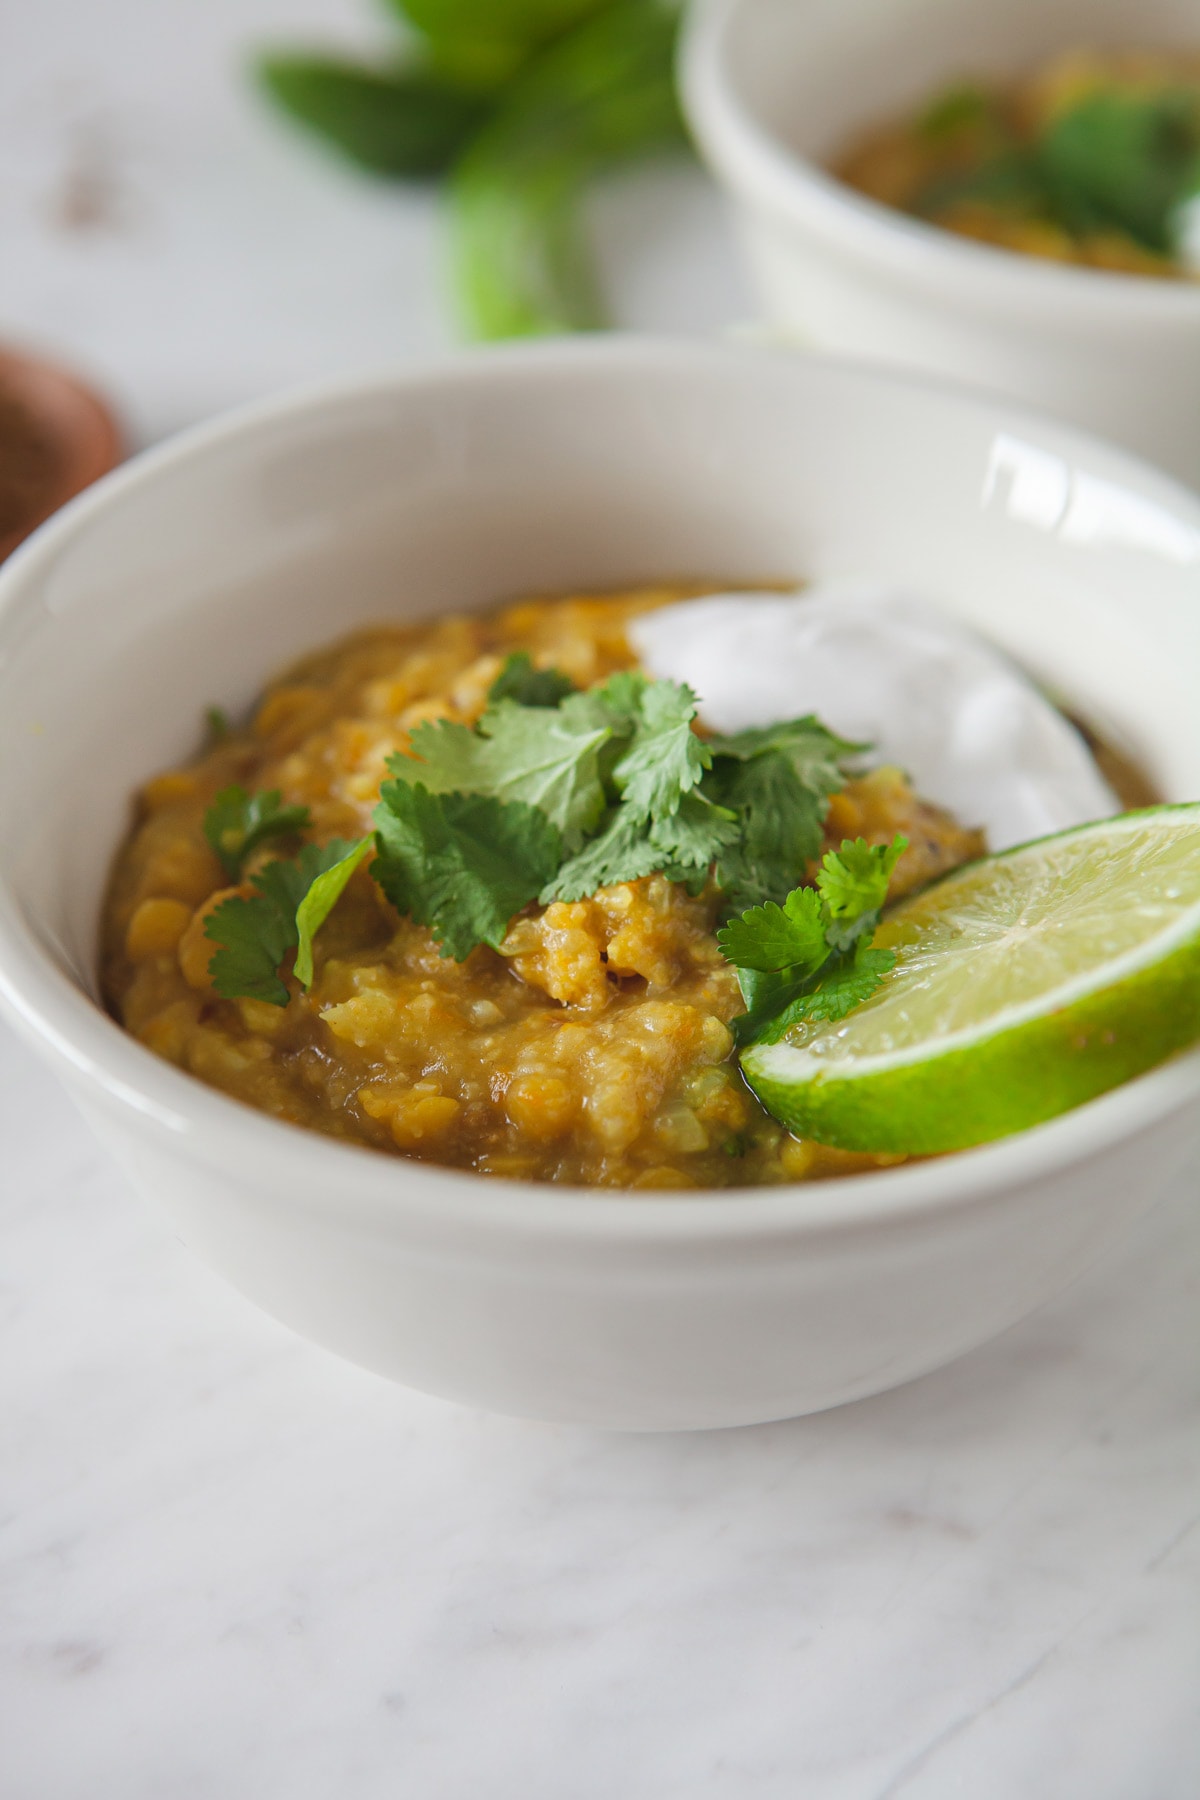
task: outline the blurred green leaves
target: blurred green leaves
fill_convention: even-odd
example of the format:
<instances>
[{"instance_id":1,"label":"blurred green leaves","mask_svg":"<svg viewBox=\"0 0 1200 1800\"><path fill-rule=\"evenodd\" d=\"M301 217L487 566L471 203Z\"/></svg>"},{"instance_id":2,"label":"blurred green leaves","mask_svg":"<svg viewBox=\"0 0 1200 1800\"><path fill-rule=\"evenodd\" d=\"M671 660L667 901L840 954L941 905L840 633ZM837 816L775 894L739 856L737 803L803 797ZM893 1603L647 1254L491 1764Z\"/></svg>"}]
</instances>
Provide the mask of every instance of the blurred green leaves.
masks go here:
<instances>
[{"instance_id":1,"label":"blurred green leaves","mask_svg":"<svg viewBox=\"0 0 1200 1800\"><path fill-rule=\"evenodd\" d=\"M581 220L581 202L591 182L611 169L686 142L675 91L674 59L679 13L678 0L388 0L410 37L404 61L378 68L314 54L274 52L260 58L256 72L264 90L282 110L366 171L385 178L448 178L451 273L463 325L470 336L488 339L600 328L606 320Z\"/></svg>"},{"instance_id":2,"label":"blurred green leaves","mask_svg":"<svg viewBox=\"0 0 1200 1800\"><path fill-rule=\"evenodd\" d=\"M500 43L527 50L541 46L604 7L606 0L389 0L402 21L416 28L432 41L449 45Z\"/></svg>"},{"instance_id":3,"label":"blurred green leaves","mask_svg":"<svg viewBox=\"0 0 1200 1800\"><path fill-rule=\"evenodd\" d=\"M317 133L362 168L379 175L395 177L425 177L443 174L488 113L488 103L479 95L454 86L432 71L419 69L388 72L310 55L280 53L262 58L258 72L265 91L291 117Z\"/></svg>"},{"instance_id":4,"label":"blurred green leaves","mask_svg":"<svg viewBox=\"0 0 1200 1800\"><path fill-rule=\"evenodd\" d=\"M1177 208L1200 187L1200 93L1182 88L1145 97L1104 90L1089 95L1055 122L1040 144L1040 160L1052 206L1069 229L1078 232L1108 228L1122 230L1153 252L1171 254L1173 218Z\"/></svg>"},{"instance_id":5,"label":"blurred green leaves","mask_svg":"<svg viewBox=\"0 0 1200 1800\"><path fill-rule=\"evenodd\" d=\"M956 203L976 201L1017 214L1044 219L1074 236L1120 232L1148 251L1166 257L1172 253L1180 208L1200 190L1200 94L1193 86L1142 92L1102 85L1088 91L1053 116L1035 136L1024 138L996 105L969 88L952 89L925 113L919 127L924 137L938 140L969 131L979 149L959 167L935 176L918 196L917 210L933 215Z\"/></svg>"},{"instance_id":6,"label":"blurred green leaves","mask_svg":"<svg viewBox=\"0 0 1200 1800\"><path fill-rule=\"evenodd\" d=\"M646 0L627 0L609 7L541 55L511 84L493 118L470 144L451 178L451 243L456 289L468 331L482 338L498 338L600 327L605 319L579 217L580 201L589 183L602 172L685 140L672 77L676 19L665 9Z\"/></svg>"}]
</instances>

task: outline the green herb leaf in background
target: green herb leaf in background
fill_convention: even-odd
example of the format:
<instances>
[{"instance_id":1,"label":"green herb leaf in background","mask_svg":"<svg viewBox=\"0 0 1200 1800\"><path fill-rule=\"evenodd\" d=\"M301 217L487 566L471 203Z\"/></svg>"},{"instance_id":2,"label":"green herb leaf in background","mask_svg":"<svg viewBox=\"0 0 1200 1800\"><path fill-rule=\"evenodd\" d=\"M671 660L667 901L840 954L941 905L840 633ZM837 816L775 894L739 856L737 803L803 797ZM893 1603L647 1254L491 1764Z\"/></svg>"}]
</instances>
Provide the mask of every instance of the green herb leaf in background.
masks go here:
<instances>
[{"instance_id":1,"label":"green herb leaf in background","mask_svg":"<svg viewBox=\"0 0 1200 1800\"><path fill-rule=\"evenodd\" d=\"M431 38L453 38L474 41L498 39L536 46L549 40L603 7L607 0L390 0L396 12Z\"/></svg>"},{"instance_id":2,"label":"green herb leaf in background","mask_svg":"<svg viewBox=\"0 0 1200 1800\"><path fill-rule=\"evenodd\" d=\"M920 190L914 202L914 211L932 217L955 205L967 202L979 202L1002 211L1031 216L1051 217L1052 209L1046 184L1034 147L1011 143L989 151L977 164L936 175Z\"/></svg>"},{"instance_id":3,"label":"green herb leaf in background","mask_svg":"<svg viewBox=\"0 0 1200 1800\"><path fill-rule=\"evenodd\" d=\"M318 54L271 52L258 59L258 82L280 108L364 169L390 178L451 176L451 256L460 312L469 335L486 339L601 327L606 317L579 216L583 194L597 174L686 141L673 83L679 0L390 0L410 39L397 64L376 67Z\"/></svg>"},{"instance_id":4,"label":"green herb leaf in background","mask_svg":"<svg viewBox=\"0 0 1200 1800\"><path fill-rule=\"evenodd\" d=\"M578 211L585 191L597 174L686 141L673 80L677 11L658 0L618 0L546 49L507 87L495 114L472 142L454 171L451 188L451 255L455 285L468 333L483 340L599 328L606 316Z\"/></svg>"},{"instance_id":5,"label":"green herb leaf in background","mask_svg":"<svg viewBox=\"0 0 1200 1800\"><path fill-rule=\"evenodd\" d=\"M938 143L961 137L964 132L975 132L995 126L997 122L997 108L995 96L985 88L974 82L962 82L943 91L930 102L919 116L916 123L917 134L927 142Z\"/></svg>"},{"instance_id":6,"label":"green herb leaf in background","mask_svg":"<svg viewBox=\"0 0 1200 1800\"><path fill-rule=\"evenodd\" d=\"M220 861L225 874L231 882L237 882L247 861L266 842L303 831L311 821L308 807L301 805L283 806L280 790L249 794L237 784L219 792L205 814L203 825L205 836Z\"/></svg>"},{"instance_id":7,"label":"green herb leaf in background","mask_svg":"<svg viewBox=\"0 0 1200 1800\"><path fill-rule=\"evenodd\" d=\"M996 101L981 90L962 88L949 91L931 106L917 126L926 140L949 143L952 164L930 179L914 201L914 211L934 217L956 204L976 202L1017 217L1045 221L1078 238L1116 232L1160 257L1172 255L1179 209L1200 190L1200 92L1186 86L1142 93L1104 84L1086 92L1052 116L1034 136L1022 137Z\"/></svg>"},{"instance_id":8,"label":"green herb leaf in background","mask_svg":"<svg viewBox=\"0 0 1200 1800\"><path fill-rule=\"evenodd\" d=\"M1053 210L1067 229L1077 233L1108 229L1124 231L1153 253L1171 254L1173 215L1182 202L1200 188L1200 94L1183 89L1144 96L1103 89L1088 95L1056 119L1039 144L1039 161Z\"/></svg>"},{"instance_id":9,"label":"green herb leaf in background","mask_svg":"<svg viewBox=\"0 0 1200 1800\"><path fill-rule=\"evenodd\" d=\"M274 101L296 121L318 134L358 166L381 176L427 177L444 173L488 114L488 99L423 68L376 69L317 55L275 53L262 57L257 68L258 80Z\"/></svg>"},{"instance_id":10,"label":"green herb leaf in background","mask_svg":"<svg viewBox=\"0 0 1200 1800\"><path fill-rule=\"evenodd\" d=\"M390 0L393 10L404 20L435 42L472 45L500 43L528 48L542 45L601 9L609 0Z\"/></svg>"},{"instance_id":11,"label":"green herb leaf in background","mask_svg":"<svg viewBox=\"0 0 1200 1800\"><path fill-rule=\"evenodd\" d=\"M209 746L213 746L222 742L230 736L231 728L230 721L224 709L216 705L209 705L204 714L206 734Z\"/></svg>"}]
</instances>

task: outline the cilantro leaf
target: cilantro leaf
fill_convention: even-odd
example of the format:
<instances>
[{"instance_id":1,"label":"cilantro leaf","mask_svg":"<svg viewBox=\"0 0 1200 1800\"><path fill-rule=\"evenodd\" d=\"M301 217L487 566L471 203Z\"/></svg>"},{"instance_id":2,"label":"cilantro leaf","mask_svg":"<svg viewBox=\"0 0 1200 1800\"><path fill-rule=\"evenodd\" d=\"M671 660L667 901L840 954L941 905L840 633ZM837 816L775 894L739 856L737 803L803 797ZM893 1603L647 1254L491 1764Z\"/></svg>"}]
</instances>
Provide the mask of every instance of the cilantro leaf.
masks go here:
<instances>
[{"instance_id":1,"label":"cilantro leaf","mask_svg":"<svg viewBox=\"0 0 1200 1800\"><path fill-rule=\"evenodd\" d=\"M454 721L438 720L419 723L410 732L408 752L396 752L387 761L387 769L396 779L423 784L429 792L476 791L476 784L482 782L490 785L494 778L487 742L476 729Z\"/></svg>"},{"instance_id":2,"label":"cilantro leaf","mask_svg":"<svg viewBox=\"0 0 1200 1800\"><path fill-rule=\"evenodd\" d=\"M979 154L950 158L918 192L912 208L933 218L962 202L982 202L1005 213L1050 221L1075 237L1118 231L1157 255L1172 253L1173 220L1181 203L1200 188L1200 106L1193 91L1183 84L1154 92L1102 86L1086 90L1064 108L1055 110L1036 136L1023 142L997 111L980 113L974 124ZM971 124L946 97L952 132Z\"/></svg>"},{"instance_id":3,"label":"cilantro leaf","mask_svg":"<svg viewBox=\"0 0 1200 1800\"><path fill-rule=\"evenodd\" d=\"M608 776L621 799L604 818L600 831L563 865L541 893L541 901L581 899L601 888L662 871L670 878L702 886L714 857L734 843L737 833L736 814L696 788L712 760L707 745L691 728L697 704L689 688L670 682L653 682L636 672L619 672L600 687L564 703L564 709L577 707L581 716L608 719L614 739L624 735L628 745L612 761Z\"/></svg>"},{"instance_id":4,"label":"cilantro leaf","mask_svg":"<svg viewBox=\"0 0 1200 1800\"><path fill-rule=\"evenodd\" d=\"M733 844L737 822L734 813L696 790L712 758L692 727L697 702L689 689L622 671L591 691L562 694L554 704L529 705L502 694L473 729L446 721L419 725L410 736L409 754L392 757L380 814L381 858L373 870L396 905L431 924L458 957L476 942L498 943L513 913L537 893L543 901L580 898L608 885L665 870L671 878L702 886L715 855ZM465 873L456 861L447 887L441 886L446 832L468 800L494 800L523 818L516 848L530 853L514 886L500 863L474 869L475 885L450 895ZM423 790L426 799L404 801L400 789ZM427 804L435 795L448 803L440 810ZM397 866L388 871L385 849ZM500 815L486 814L490 829Z\"/></svg>"},{"instance_id":5,"label":"cilantro leaf","mask_svg":"<svg viewBox=\"0 0 1200 1800\"><path fill-rule=\"evenodd\" d=\"M375 816L380 852L370 871L395 907L431 928L444 954L460 962L481 942L498 949L513 916L536 897L562 860L562 837L550 819L536 806L475 793L433 793L421 783L400 779L384 784Z\"/></svg>"},{"instance_id":6,"label":"cilantro leaf","mask_svg":"<svg viewBox=\"0 0 1200 1800\"><path fill-rule=\"evenodd\" d=\"M816 884L830 916L828 936L837 947L845 948L861 935L867 920L872 930L885 900L891 875L907 844L907 839L898 834L890 845L871 846L863 839L844 841L840 851L827 854L816 878Z\"/></svg>"},{"instance_id":7,"label":"cilantro leaf","mask_svg":"<svg viewBox=\"0 0 1200 1800\"><path fill-rule=\"evenodd\" d=\"M808 714L793 720L778 722L769 726L748 728L734 734L716 735L709 741L715 756L747 761L773 753L785 755L805 785L822 788L831 793L843 784L841 763L865 752L871 746L840 737L821 724L814 714Z\"/></svg>"},{"instance_id":8,"label":"cilantro leaf","mask_svg":"<svg viewBox=\"0 0 1200 1800\"><path fill-rule=\"evenodd\" d=\"M278 860L266 864L250 879L251 895L231 895L206 915L204 935L218 947L209 962L209 974L216 992L223 998L253 998L286 1007L291 995L278 970L285 957L300 941L297 913L317 880L344 860L357 847L337 838L322 846L305 845L293 862Z\"/></svg>"},{"instance_id":9,"label":"cilantro leaf","mask_svg":"<svg viewBox=\"0 0 1200 1800\"><path fill-rule=\"evenodd\" d=\"M585 692L584 702L594 713L595 717L607 723L617 737L626 737L631 735L640 717L643 697L652 681L638 670L617 671L602 684Z\"/></svg>"},{"instance_id":10,"label":"cilantro leaf","mask_svg":"<svg viewBox=\"0 0 1200 1800\"><path fill-rule=\"evenodd\" d=\"M713 802L694 789L683 796L678 809L667 817L652 821L649 827L649 841L664 859L659 865L669 878L703 886L714 859L736 842L738 834L737 815Z\"/></svg>"},{"instance_id":11,"label":"cilantro leaf","mask_svg":"<svg viewBox=\"0 0 1200 1800\"><path fill-rule=\"evenodd\" d=\"M488 694L489 707L493 707L503 700L510 699L525 707L553 707L576 690L574 682L557 668L537 669L528 652L520 651L508 655Z\"/></svg>"},{"instance_id":12,"label":"cilantro leaf","mask_svg":"<svg viewBox=\"0 0 1200 1800\"><path fill-rule=\"evenodd\" d=\"M763 972L779 971L803 967L811 973L825 961L829 953L825 931L826 922L821 895L814 887L797 887L788 896L782 907L771 900L748 910L725 925L717 934L717 940L727 959L740 968Z\"/></svg>"},{"instance_id":13,"label":"cilantro leaf","mask_svg":"<svg viewBox=\"0 0 1200 1800\"><path fill-rule=\"evenodd\" d=\"M600 832L561 865L544 884L538 897L543 905L556 900L573 901L588 897L600 888L638 879L662 868L665 853L652 842L644 822L622 806L612 810Z\"/></svg>"},{"instance_id":14,"label":"cilantro leaf","mask_svg":"<svg viewBox=\"0 0 1200 1800\"><path fill-rule=\"evenodd\" d=\"M262 893L247 897L233 896L220 903L205 919L205 936L219 946L209 961L209 974L216 993L226 998L247 997L286 1007L290 999L289 991L277 972L280 964L295 942L294 918L282 913Z\"/></svg>"},{"instance_id":15,"label":"cilantro leaf","mask_svg":"<svg viewBox=\"0 0 1200 1800\"><path fill-rule=\"evenodd\" d=\"M896 962L894 952L870 947L864 938L856 944L852 952L832 959L818 986L811 992L798 995L756 1032L755 1042L777 1043L796 1025L806 1022L836 1022L873 995Z\"/></svg>"},{"instance_id":16,"label":"cilantro leaf","mask_svg":"<svg viewBox=\"0 0 1200 1800\"><path fill-rule=\"evenodd\" d=\"M591 709L575 705L583 696L570 696L555 706L524 706L507 698L484 714L477 731L450 721L427 722L417 726L410 736L410 755L397 755L388 760L388 770L396 779L424 786L431 793L473 794L538 807L561 834L565 846L572 851L599 822L606 805L598 755L610 736L609 726L596 720Z\"/></svg>"},{"instance_id":17,"label":"cilantro leaf","mask_svg":"<svg viewBox=\"0 0 1200 1800\"><path fill-rule=\"evenodd\" d=\"M717 860L716 882L724 892L726 910L733 913L769 897L780 904L799 882L820 851L825 805L798 778L787 760L773 753L743 764L718 764L702 790L736 815L741 827L738 835Z\"/></svg>"},{"instance_id":18,"label":"cilantro leaf","mask_svg":"<svg viewBox=\"0 0 1200 1800\"><path fill-rule=\"evenodd\" d=\"M842 763L865 748L828 732L813 716L710 740L714 766L702 782L702 793L735 813L741 830L717 860L716 877L731 913L770 898L781 905L819 854L828 797L846 784Z\"/></svg>"},{"instance_id":19,"label":"cilantro leaf","mask_svg":"<svg viewBox=\"0 0 1200 1800\"><path fill-rule=\"evenodd\" d=\"M637 810L625 805L612 809L601 832L563 865L538 896L543 905L555 900L572 901L588 897L600 888L631 881L661 871L670 879L686 882L697 890L705 883L713 858L737 833L735 817L694 793L685 795L677 812L667 819L647 823L639 818Z\"/></svg>"},{"instance_id":20,"label":"cilantro leaf","mask_svg":"<svg viewBox=\"0 0 1200 1800\"><path fill-rule=\"evenodd\" d=\"M311 821L308 807L301 805L283 806L279 789L249 794L240 786L232 785L219 792L206 812L203 824L205 836L217 856L228 879L235 883L253 852L272 839L292 835L307 828Z\"/></svg>"},{"instance_id":21,"label":"cilantro leaf","mask_svg":"<svg viewBox=\"0 0 1200 1800\"><path fill-rule=\"evenodd\" d=\"M747 1010L730 1025L739 1048L751 1042L775 1042L802 1020L838 1020L873 993L895 961L891 953L871 946L892 871L908 843L898 835L889 846L871 846L862 839L843 842L840 851L826 854L814 886L793 889L782 906L769 901L747 910L720 929L717 942L736 970Z\"/></svg>"},{"instance_id":22,"label":"cilantro leaf","mask_svg":"<svg viewBox=\"0 0 1200 1800\"><path fill-rule=\"evenodd\" d=\"M297 907L295 915L298 943L294 973L305 989L311 987L314 973L313 960L313 940L343 892L353 874L375 843L371 833L353 845L341 859L326 869L315 878Z\"/></svg>"},{"instance_id":23,"label":"cilantro leaf","mask_svg":"<svg viewBox=\"0 0 1200 1800\"><path fill-rule=\"evenodd\" d=\"M641 690L631 744L613 767L613 780L626 806L643 819L665 819L677 811L683 796L697 785L713 760L710 748L692 729L697 707L695 694L685 685L663 680L646 683Z\"/></svg>"},{"instance_id":24,"label":"cilantro leaf","mask_svg":"<svg viewBox=\"0 0 1200 1800\"><path fill-rule=\"evenodd\" d=\"M802 987L788 969L767 972L738 968L737 979L747 1011L731 1020L730 1029L738 1048L757 1041L762 1033L797 996Z\"/></svg>"}]
</instances>

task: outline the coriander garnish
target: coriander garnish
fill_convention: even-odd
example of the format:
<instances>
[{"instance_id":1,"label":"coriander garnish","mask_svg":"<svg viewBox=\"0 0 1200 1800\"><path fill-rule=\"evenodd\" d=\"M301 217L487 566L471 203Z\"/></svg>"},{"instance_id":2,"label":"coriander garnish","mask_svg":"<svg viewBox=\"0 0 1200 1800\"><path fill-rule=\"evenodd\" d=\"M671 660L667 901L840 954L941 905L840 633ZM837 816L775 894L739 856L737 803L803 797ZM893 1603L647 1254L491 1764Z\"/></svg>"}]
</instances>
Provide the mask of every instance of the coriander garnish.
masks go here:
<instances>
[{"instance_id":1,"label":"coriander garnish","mask_svg":"<svg viewBox=\"0 0 1200 1800\"><path fill-rule=\"evenodd\" d=\"M747 1012L733 1021L732 1029L739 1048L753 1042L774 1043L801 1020L838 1020L874 993L895 962L894 953L870 947L892 872L908 841L898 834L890 845L870 846L862 839L844 841L839 852L826 853L814 886L799 886L790 892L782 906L772 901L749 908L716 934L723 953L736 968Z\"/></svg>"},{"instance_id":2,"label":"coriander garnish","mask_svg":"<svg viewBox=\"0 0 1200 1800\"><path fill-rule=\"evenodd\" d=\"M295 975L306 988L313 981L313 941L355 870L375 847L370 873L396 910L429 927L444 954L462 962L479 944L499 949L516 914L531 903L581 899L604 887L660 872L697 892L714 879L733 918L719 939L737 967L749 1011L739 1042L761 1029L785 1028L797 1006L847 1008L869 991L884 964L868 944L898 849L845 844L839 856L827 857L815 890L799 886L818 854L829 795L844 784L843 762L861 748L831 734L811 716L730 737L702 738L695 729L697 699L687 686L625 671L582 693L555 670L538 670L519 656L508 660L475 727L448 721L421 724L411 733L409 751L391 756L369 837L305 846L295 859L269 862L250 879L251 894L227 898L207 917L206 933L219 947L209 966L215 989L222 997L250 996L286 1006L290 994L279 967L295 949ZM220 793L205 818L205 832L232 880L262 843L309 828L307 808L282 806L279 791L251 795L236 786Z\"/></svg>"}]
</instances>

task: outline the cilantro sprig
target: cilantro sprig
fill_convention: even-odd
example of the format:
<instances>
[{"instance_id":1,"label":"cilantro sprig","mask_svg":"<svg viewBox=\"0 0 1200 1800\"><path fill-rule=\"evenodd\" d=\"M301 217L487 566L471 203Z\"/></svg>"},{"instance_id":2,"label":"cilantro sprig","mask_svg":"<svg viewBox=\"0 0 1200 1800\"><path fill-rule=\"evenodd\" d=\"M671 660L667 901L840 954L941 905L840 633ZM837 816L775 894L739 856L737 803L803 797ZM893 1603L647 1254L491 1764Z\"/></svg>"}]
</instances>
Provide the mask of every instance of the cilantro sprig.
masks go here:
<instances>
[{"instance_id":1,"label":"cilantro sprig","mask_svg":"<svg viewBox=\"0 0 1200 1800\"><path fill-rule=\"evenodd\" d=\"M247 997L286 1007L291 995L278 970L289 952L299 946L304 933L311 981L311 936L324 921L353 870L349 868L340 883L329 878L354 858L360 860L372 841L369 837L358 845L335 839L322 846L306 844L294 861L274 860L264 865L250 880L251 894L228 896L205 917L205 936L218 947L209 963L209 974L216 992L226 998Z\"/></svg>"},{"instance_id":2,"label":"cilantro sprig","mask_svg":"<svg viewBox=\"0 0 1200 1800\"><path fill-rule=\"evenodd\" d=\"M358 841L304 846L294 859L269 862L253 875L249 893L230 897L209 914L205 932L218 948L209 966L214 988L224 997L250 996L286 1006L290 992L280 970L292 950L297 980L312 985L314 939L357 868L375 851L369 872L396 909L430 928L443 953L461 962L480 944L500 949L514 916L531 903L581 899L604 887L660 872L698 892L714 878L728 914L772 904L794 934L810 901L792 894L818 856L829 795L845 784L845 762L863 748L834 736L811 717L709 740L696 733L697 697L685 685L621 671L587 692L519 653L504 664L479 723L423 722L412 731L407 750L390 757L371 834ZM307 809L282 806L278 791L251 795L232 787L218 795L205 820L205 833L234 881L261 844L309 828ZM846 959L860 933L828 869L817 938L803 956L790 938L788 954L768 967L743 960L757 997L746 1001L757 1021L769 994L787 993L770 1016L797 997L798 986L836 953ZM840 877L869 886L875 863ZM731 943L745 950L747 927L735 918Z\"/></svg>"},{"instance_id":3,"label":"cilantro sprig","mask_svg":"<svg viewBox=\"0 0 1200 1800\"><path fill-rule=\"evenodd\" d=\"M728 961L735 966L747 1011L733 1021L731 1029L739 1049L752 1042L776 1042L802 1020L837 1021L873 994L896 961L892 952L874 948L871 942L885 899L891 874L908 841L898 834L890 845L872 846L862 839L843 841L840 851L826 853L814 886L796 886L781 904L771 900L747 909L717 932L718 942Z\"/></svg>"}]
</instances>

